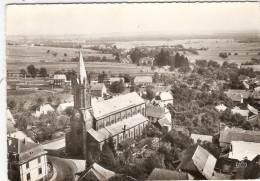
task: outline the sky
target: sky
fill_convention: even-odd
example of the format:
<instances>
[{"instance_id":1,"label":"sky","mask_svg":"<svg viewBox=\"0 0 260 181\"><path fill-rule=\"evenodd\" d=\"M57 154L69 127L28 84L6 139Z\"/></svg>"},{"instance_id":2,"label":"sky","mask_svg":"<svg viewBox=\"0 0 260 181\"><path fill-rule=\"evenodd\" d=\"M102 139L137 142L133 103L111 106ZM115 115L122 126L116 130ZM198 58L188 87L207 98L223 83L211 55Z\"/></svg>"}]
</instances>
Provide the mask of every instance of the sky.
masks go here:
<instances>
[{"instance_id":1,"label":"sky","mask_svg":"<svg viewBox=\"0 0 260 181\"><path fill-rule=\"evenodd\" d=\"M225 3L172 3L128 4L69 4L29 5L8 5L6 8L6 35L42 35L85 34L136 33L145 33L154 32L158 33L185 34L209 34L218 33L241 32L260 32L260 2L249 2L245 3L237 2L231 2Z\"/></svg>"}]
</instances>

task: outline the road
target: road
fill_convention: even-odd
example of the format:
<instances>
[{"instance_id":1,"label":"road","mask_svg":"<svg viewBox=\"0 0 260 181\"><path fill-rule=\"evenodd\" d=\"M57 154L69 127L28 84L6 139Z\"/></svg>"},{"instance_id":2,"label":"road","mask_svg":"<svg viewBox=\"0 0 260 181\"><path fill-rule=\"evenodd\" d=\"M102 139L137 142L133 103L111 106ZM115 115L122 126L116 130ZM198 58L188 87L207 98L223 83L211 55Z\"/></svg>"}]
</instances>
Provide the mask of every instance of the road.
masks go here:
<instances>
[{"instance_id":1,"label":"road","mask_svg":"<svg viewBox=\"0 0 260 181\"><path fill-rule=\"evenodd\" d=\"M45 144L43 144L43 148L46 150L57 150L62 148L65 147L65 138L61 138L63 139L58 140Z\"/></svg>"},{"instance_id":2,"label":"road","mask_svg":"<svg viewBox=\"0 0 260 181\"><path fill-rule=\"evenodd\" d=\"M55 181L74 181L75 177L76 168L75 164L71 161L66 159L63 159L58 157L48 156L48 159L52 161L53 166L56 168L57 174Z\"/></svg>"}]
</instances>

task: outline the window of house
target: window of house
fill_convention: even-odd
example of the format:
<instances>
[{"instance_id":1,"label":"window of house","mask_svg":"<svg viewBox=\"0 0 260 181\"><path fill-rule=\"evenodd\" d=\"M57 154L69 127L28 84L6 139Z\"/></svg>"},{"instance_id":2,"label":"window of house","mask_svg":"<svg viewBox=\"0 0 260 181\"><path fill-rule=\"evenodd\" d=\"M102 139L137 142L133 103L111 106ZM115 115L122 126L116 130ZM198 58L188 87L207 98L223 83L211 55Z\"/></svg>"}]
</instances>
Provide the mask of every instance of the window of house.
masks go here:
<instances>
[{"instance_id":1,"label":"window of house","mask_svg":"<svg viewBox=\"0 0 260 181\"><path fill-rule=\"evenodd\" d=\"M38 158L38 163L41 163L41 157Z\"/></svg>"},{"instance_id":2,"label":"window of house","mask_svg":"<svg viewBox=\"0 0 260 181\"><path fill-rule=\"evenodd\" d=\"M29 162L27 162L26 165L26 169L30 168L29 167Z\"/></svg>"},{"instance_id":3,"label":"window of house","mask_svg":"<svg viewBox=\"0 0 260 181\"><path fill-rule=\"evenodd\" d=\"M42 168L38 168L38 174L41 175L42 173Z\"/></svg>"},{"instance_id":4,"label":"window of house","mask_svg":"<svg viewBox=\"0 0 260 181\"><path fill-rule=\"evenodd\" d=\"M30 173L28 173L27 176L27 181L30 180L31 180Z\"/></svg>"},{"instance_id":5,"label":"window of house","mask_svg":"<svg viewBox=\"0 0 260 181\"><path fill-rule=\"evenodd\" d=\"M128 135L126 134L125 134L125 138L126 140Z\"/></svg>"}]
</instances>

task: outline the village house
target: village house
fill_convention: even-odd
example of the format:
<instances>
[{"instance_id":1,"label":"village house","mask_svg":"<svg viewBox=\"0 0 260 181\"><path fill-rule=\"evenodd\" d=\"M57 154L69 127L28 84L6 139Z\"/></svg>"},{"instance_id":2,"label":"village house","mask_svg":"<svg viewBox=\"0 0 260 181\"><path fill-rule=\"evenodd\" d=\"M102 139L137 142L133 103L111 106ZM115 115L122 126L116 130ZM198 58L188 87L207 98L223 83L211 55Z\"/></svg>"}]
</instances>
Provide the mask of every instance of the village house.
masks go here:
<instances>
[{"instance_id":1,"label":"village house","mask_svg":"<svg viewBox=\"0 0 260 181\"><path fill-rule=\"evenodd\" d=\"M36 180L43 181L47 180L47 160L46 153L43 148L42 145L30 142L28 142L25 140L20 140L16 138L9 137L7 138L8 156L8 179L10 180L23 181L32 181Z\"/></svg>"},{"instance_id":2,"label":"village house","mask_svg":"<svg viewBox=\"0 0 260 181\"><path fill-rule=\"evenodd\" d=\"M214 170L217 159L211 154L206 150L199 145L195 146L197 147L192 148L192 150L186 150L184 155L180 163L176 169L177 171L181 171L186 172L193 176L195 180L196 179L202 180L206 179L211 180L214 175Z\"/></svg>"},{"instance_id":3,"label":"village house","mask_svg":"<svg viewBox=\"0 0 260 181\"><path fill-rule=\"evenodd\" d=\"M92 96L101 97L105 97L103 96L107 94L107 89L105 85L103 84L105 83L95 83L97 84L93 84L91 87L91 94Z\"/></svg>"},{"instance_id":4,"label":"village house","mask_svg":"<svg viewBox=\"0 0 260 181\"><path fill-rule=\"evenodd\" d=\"M48 104L42 104L41 106L36 109L35 117L37 118L40 117L41 114L47 114L49 112L54 112L54 109Z\"/></svg>"},{"instance_id":5,"label":"village house","mask_svg":"<svg viewBox=\"0 0 260 181\"><path fill-rule=\"evenodd\" d=\"M147 179L148 180L194 180L194 177L189 174L185 172L180 172L180 171L164 169L158 168L154 168L153 171L152 171Z\"/></svg>"},{"instance_id":6,"label":"village house","mask_svg":"<svg viewBox=\"0 0 260 181\"><path fill-rule=\"evenodd\" d=\"M66 110L68 107L73 107L74 105L74 103L73 102L69 102L67 103L63 103L58 106L56 110L59 114Z\"/></svg>"},{"instance_id":7,"label":"village house","mask_svg":"<svg viewBox=\"0 0 260 181\"><path fill-rule=\"evenodd\" d=\"M224 105L222 104L221 104L217 106L215 106L215 109L219 111L219 112L224 111L228 108Z\"/></svg>"},{"instance_id":8,"label":"village house","mask_svg":"<svg viewBox=\"0 0 260 181\"><path fill-rule=\"evenodd\" d=\"M154 99L151 102L155 105L157 105L161 107L167 107L168 104L172 104L173 106L173 97L171 93L169 92L157 92Z\"/></svg>"},{"instance_id":9,"label":"village house","mask_svg":"<svg viewBox=\"0 0 260 181\"><path fill-rule=\"evenodd\" d=\"M243 110L238 107L233 107L235 108L231 109L232 114L240 114L242 116L246 118L246 120L248 120L249 114L249 110Z\"/></svg>"},{"instance_id":10,"label":"village house","mask_svg":"<svg viewBox=\"0 0 260 181\"><path fill-rule=\"evenodd\" d=\"M114 97L110 99L102 101L92 102L91 99L90 87L88 82L82 55L80 51L80 59L78 65L78 77L75 85L73 89L74 91L74 111L70 122L71 128L70 132L66 136L66 152L72 155L79 155L86 156L86 153L90 151L94 152L97 150L102 150L102 147L105 141L111 136L116 147L121 142L129 138L137 139L142 135L148 121L146 117L146 106L144 100L135 92L130 93Z\"/></svg>"},{"instance_id":11,"label":"village house","mask_svg":"<svg viewBox=\"0 0 260 181\"><path fill-rule=\"evenodd\" d=\"M249 142L241 141L231 141L230 146L230 150L228 158L240 160L240 161L245 159L245 158L251 161L252 160L258 155L260 155L260 143Z\"/></svg>"},{"instance_id":12,"label":"village house","mask_svg":"<svg viewBox=\"0 0 260 181\"><path fill-rule=\"evenodd\" d=\"M108 180L116 174L114 172L104 168L96 163L93 163L92 165L88 167L85 171L82 172L77 180L78 181L106 181Z\"/></svg>"},{"instance_id":13,"label":"village house","mask_svg":"<svg viewBox=\"0 0 260 181\"><path fill-rule=\"evenodd\" d=\"M163 133L165 133L169 132L172 128L172 124L170 120L169 120L165 117L161 119L160 119L153 124L160 129Z\"/></svg>"},{"instance_id":14,"label":"village house","mask_svg":"<svg viewBox=\"0 0 260 181\"><path fill-rule=\"evenodd\" d=\"M260 75L255 76L257 77L251 79L251 83L256 85L260 85Z\"/></svg>"},{"instance_id":15,"label":"village house","mask_svg":"<svg viewBox=\"0 0 260 181\"><path fill-rule=\"evenodd\" d=\"M243 104L244 100L244 99L248 99L249 98L249 94L250 94L248 91L241 89L242 90L238 89L230 89L226 92L225 93L227 96L229 98L234 102L239 105L239 104Z\"/></svg>"},{"instance_id":16,"label":"village house","mask_svg":"<svg viewBox=\"0 0 260 181\"><path fill-rule=\"evenodd\" d=\"M61 74L56 74L55 76L54 74L53 83L56 87L57 86L64 86L62 87L69 85L70 86L71 85L71 81L67 81L66 76L67 75Z\"/></svg>"},{"instance_id":17,"label":"village house","mask_svg":"<svg viewBox=\"0 0 260 181\"><path fill-rule=\"evenodd\" d=\"M142 86L146 85L149 85L153 83L153 81L152 76L136 76L134 80L134 84L137 85L144 85Z\"/></svg>"},{"instance_id":18,"label":"village house","mask_svg":"<svg viewBox=\"0 0 260 181\"><path fill-rule=\"evenodd\" d=\"M122 77L110 77L109 79L109 83L110 85L115 82L120 82L121 80L124 84L124 78Z\"/></svg>"},{"instance_id":19,"label":"village house","mask_svg":"<svg viewBox=\"0 0 260 181\"><path fill-rule=\"evenodd\" d=\"M245 130L238 128L230 128L226 127L223 131L220 132L220 137L219 139L220 147L225 148L230 148L230 145L231 141L240 141L251 142L260 143L260 132L258 131L253 131Z\"/></svg>"},{"instance_id":20,"label":"village house","mask_svg":"<svg viewBox=\"0 0 260 181\"><path fill-rule=\"evenodd\" d=\"M202 142L207 141L205 142L212 143L213 137L209 135L194 134L191 134L191 138L194 142L195 144L200 140Z\"/></svg>"},{"instance_id":21,"label":"village house","mask_svg":"<svg viewBox=\"0 0 260 181\"><path fill-rule=\"evenodd\" d=\"M163 107L154 106L150 105L147 105L146 108L146 115L149 120L150 123L154 123L156 122L160 119L164 118L164 117L168 119L171 123L171 116L170 112L167 108Z\"/></svg>"},{"instance_id":22,"label":"village house","mask_svg":"<svg viewBox=\"0 0 260 181\"><path fill-rule=\"evenodd\" d=\"M35 142L22 131L17 131L12 133L11 133L7 136L14 138L16 138L20 140L24 140L29 142L33 142L33 143Z\"/></svg>"},{"instance_id":23,"label":"village house","mask_svg":"<svg viewBox=\"0 0 260 181\"><path fill-rule=\"evenodd\" d=\"M257 155L252 161L248 160L245 159L245 160L240 161L236 159L227 158L223 157L218 158L215 168L215 170L224 174L226 176L222 179L218 179L221 180L234 180L253 179L259 179L260 177L260 155Z\"/></svg>"}]
</instances>

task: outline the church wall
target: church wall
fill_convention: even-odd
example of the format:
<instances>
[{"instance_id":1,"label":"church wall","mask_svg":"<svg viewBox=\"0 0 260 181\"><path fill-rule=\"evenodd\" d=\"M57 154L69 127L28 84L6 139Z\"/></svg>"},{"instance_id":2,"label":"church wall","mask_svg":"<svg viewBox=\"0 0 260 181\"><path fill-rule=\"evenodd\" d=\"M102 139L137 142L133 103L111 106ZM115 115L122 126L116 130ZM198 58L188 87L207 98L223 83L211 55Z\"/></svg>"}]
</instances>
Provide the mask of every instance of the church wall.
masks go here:
<instances>
[{"instance_id":1,"label":"church wall","mask_svg":"<svg viewBox=\"0 0 260 181\"><path fill-rule=\"evenodd\" d=\"M116 122L115 120L116 123L120 121L121 121L121 116L120 112L116 114Z\"/></svg>"}]
</instances>

